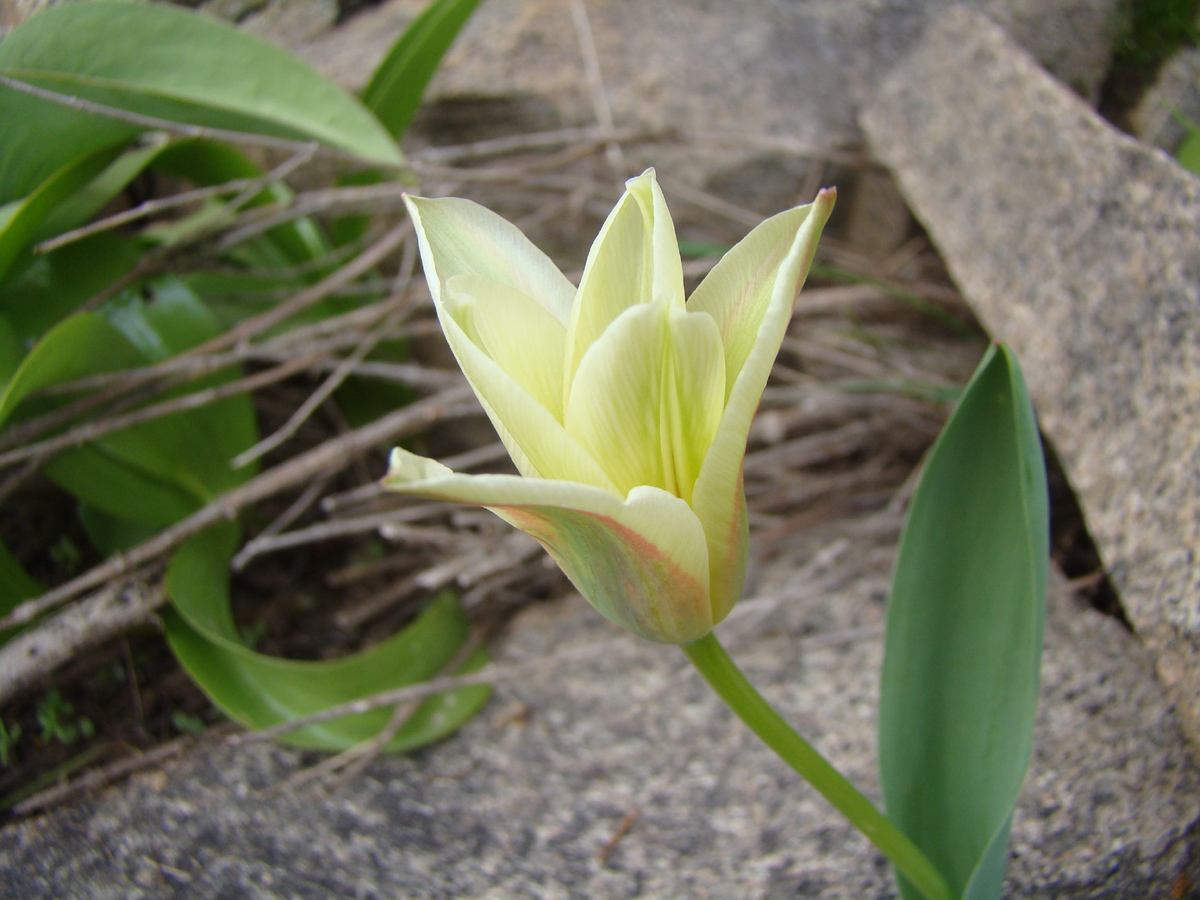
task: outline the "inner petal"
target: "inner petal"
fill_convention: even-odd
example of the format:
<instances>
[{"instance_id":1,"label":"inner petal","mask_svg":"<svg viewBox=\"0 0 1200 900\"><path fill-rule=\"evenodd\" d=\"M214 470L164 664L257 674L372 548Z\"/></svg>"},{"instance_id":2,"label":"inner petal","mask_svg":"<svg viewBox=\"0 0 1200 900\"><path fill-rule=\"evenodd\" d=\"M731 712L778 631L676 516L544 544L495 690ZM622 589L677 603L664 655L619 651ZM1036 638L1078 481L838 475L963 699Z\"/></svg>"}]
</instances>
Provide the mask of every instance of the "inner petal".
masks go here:
<instances>
[{"instance_id":1,"label":"inner petal","mask_svg":"<svg viewBox=\"0 0 1200 900\"><path fill-rule=\"evenodd\" d=\"M637 485L650 485L676 493L664 464L661 437L664 360L667 344L667 307L648 303L626 308L590 347L579 364L565 409L564 426L602 467L623 496Z\"/></svg>"},{"instance_id":2,"label":"inner petal","mask_svg":"<svg viewBox=\"0 0 1200 900\"><path fill-rule=\"evenodd\" d=\"M624 495L638 485L656 486L688 501L706 453L721 420L724 403L724 352L716 322L707 313L690 313L658 302L630 307L595 341L581 362L565 411L564 426L602 467Z\"/></svg>"},{"instance_id":3,"label":"inner petal","mask_svg":"<svg viewBox=\"0 0 1200 900\"><path fill-rule=\"evenodd\" d=\"M678 308L668 310L668 346L665 360L662 402L662 447L665 468L671 468L677 495L690 503L694 483L723 416L725 396L725 353L718 325L711 315L701 312L690 313Z\"/></svg>"},{"instance_id":4,"label":"inner petal","mask_svg":"<svg viewBox=\"0 0 1200 900\"><path fill-rule=\"evenodd\" d=\"M457 319L475 344L479 347L561 423L563 419L563 360L567 328L538 302L514 288L480 275L459 275L447 280L447 291L453 295L452 305Z\"/></svg>"}]
</instances>

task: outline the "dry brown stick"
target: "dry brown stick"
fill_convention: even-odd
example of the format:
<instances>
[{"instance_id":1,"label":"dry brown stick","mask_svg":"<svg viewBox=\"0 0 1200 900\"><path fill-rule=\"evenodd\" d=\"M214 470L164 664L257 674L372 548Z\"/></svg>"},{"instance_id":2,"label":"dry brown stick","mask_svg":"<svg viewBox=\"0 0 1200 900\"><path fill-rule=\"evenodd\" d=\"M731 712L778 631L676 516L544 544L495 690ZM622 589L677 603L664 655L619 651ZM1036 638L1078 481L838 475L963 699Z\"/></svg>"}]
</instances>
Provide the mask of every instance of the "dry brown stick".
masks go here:
<instances>
[{"instance_id":1,"label":"dry brown stick","mask_svg":"<svg viewBox=\"0 0 1200 900\"><path fill-rule=\"evenodd\" d=\"M11 811L13 815L24 816L44 811L75 799L127 776L162 763L198 742L197 737L183 736L143 752L132 753L100 768L89 771L77 778L44 790L30 797L13 807ZM202 739L211 739L231 730L235 727L232 723L223 723L207 730Z\"/></svg>"},{"instance_id":2,"label":"dry brown stick","mask_svg":"<svg viewBox=\"0 0 1200 900\"><path fill-rule=\"evenodd\" d=\"M368 249L315 285L300 292L289 300L265 312L246 320L229 330L181 355L196 356L211 353L242 342L278 324L318 302L332 292L371 269L389 255L407 239L412 229L411 221L405 220L390 230Z\"/></svg>"},{"instance_id":3,"label":"dry brown stick","mask_svg":"<svg viewBox=\"0 0 1200 900\"><path fill-rule=\"evenodd\" d=\"M122 633L134 625L146 620L150 613L165 602L167 596L161 587L151 589L137 582L124 585L111 585L64 611L35 628L15 636L0 648L0 706L71 658L79 651Z\"/></svg>"},{"instance_id":4,"label":"dry brown stick","mask_svg":"<svg viewBox=\"0 0 1200 900\"><path fill-rule=\"evenodd\" d=\"M285 424L269 436L234 458L231 465L235 470L259 458L292 437L302 425L379 343L386 333L411 312L411 305L405 302L405 291L415 265L416 252L415 241L406 242L405 260L401 267L403 281L396 286L394 295L382 305L388 316L376 327L361 338L353 350L344 360L340 361L325 381L306 399Z\"/></svg>"},{"instance_id":5,"label":"dry brown stick","mask_svg":"<svg viewBox=\"0 0 1200 900\"><path fill-rule=\"evenodd\" d=\"M479 408L466 386L451 389L414 403L360 429L344 434L265 472L219 497L197 512L126 552L115 556L68 582L20 605L0 620L0 629L26 623L88 590L146 563L212 524L233 518L241 508L320 474L341 470L360 454L382 443L419 430L438 420L474 414Z\"/></svg>"},{"instance_id":6,"label":"dry brown stick","mask_svg":"<svg viewBox=\"0 0 1200 900\"><path fill-rule=\"evenodd\" d=\"M332 476L326 475L315 480L302 492L300 496L258 534L255 539L244 546L232 560L231 567L234 571L241 571L247 563L255 554L251 547L256 541L265 541L278 534L314 504L328 485Z\"/></svg>"},{"instance_id":7,"label":"dry brown stick","mask_svg":"<svg viewBox=\"0 0 1200 900\"><path fill-rule=\"evenodd\" d=\"M117 386L126 387L156 380L164 376L180 374L195 378L240 362L265 360L280 361L294 357L296 353L314 350L337 350L353 344L359 339L351 333L354 329L372 325L388 312L387 303L375 303L310 325L295 328L256 344L199 356L176 355L154 364L112 372L98 373L44 388L38 393L53 395ZM388 334L384 337L403 336L399 330L395 335ZM338 336L318 340L330 334Z\"/></svg>"},{"instance_id":8,"label":"dry brown stick","mask_svg":"<svg viewBox=\"0 0 1200 900\"><path fill-rule=\"evenodd\" d=\"M490 139L464 144L428 148L414 155L413 164L428 163L442 163L457 160L499 155L577 143L603 144L612 141L626 143L643 139L648 136L643 132L633 129L614 130L607 132L594 126L589 126L530 133Z\"/></svg>"},{"instance_id":9,"label":"dry brown stick","mask_svg":"<svg viewBox=\"0 0 1200 900\"><path fill-rule=\"evenodd\" d=\"M381 752L420 705L420 701L409 701L396 705L386 725L375 735L309 768L293 774L272 788L269 793L279 793L300 786L341 771L341 775L331 788L335 790L357 775ZM464 664L481 644L485 635L481 629L475 628L464 643L441 668L439 675L454 671Z\"/></svg>"},{"instance_id":10,"label":"dry brown stick","mask_svg":"<svg viewBox=\"0 0 1200 900\"><path fill-rule=\"evenodd\" d=\"M111 433L170 414L198 408L240 393L245 393L287 378L310 367L320 354L314 353L292 359L269 370L244 377L229 383L197 391L125 414L86 422L60 435L0 454L0 468L32 458L44 457L70 447L78 446Z\"/></svg>"},{"instance_id":11,"label":"dry brown stick","mask_svg":"<svg viewBox=\"0 0 1200 900\"><path fill-rule=\"evenodd\" d=\"M133 207L97 220L44 241L33 248L35 253L48 253L60 247L84 238L157 213L193 202L256 186L261 190L266 183L265 177L230 180L221 184L177 193L170 196L147 200Z\"/></svg>"},{"instance_id":12,"label":"dry brown stick","mask_svg":"<svg viewBox=\"0 0 1200 900\"><path fill-rule=\"evenodd\" d=\"M325 522L281 534L261 534L246 544L233 563L234 569L239 570L252 560L260 556L286 549L376 530L385 525L395 525L424 517L429 514L426 508L413 507L347 519L339 519ZM397 541L402 538L410 543L428 546L442 546L459 541L451 532L440 529L426 529L408 528L395 531Z\"/></svg>"},{"instance_id":13,"label":"dry brown stick","mask_svg":"<svg viewBox=\"0 0 1200 900\"><path fill-rule=\"evenodd\" d=\"M585 78L589 85L594 113L601 132L606 138L614 132L614 119L603 80L597 49L584 0L569 0L569 5L580 46ZM617 141L606 139L605 144L606 158L617 180L617 191L623 190L627 171L621 147Z\"/></svg>"}]
</instances>

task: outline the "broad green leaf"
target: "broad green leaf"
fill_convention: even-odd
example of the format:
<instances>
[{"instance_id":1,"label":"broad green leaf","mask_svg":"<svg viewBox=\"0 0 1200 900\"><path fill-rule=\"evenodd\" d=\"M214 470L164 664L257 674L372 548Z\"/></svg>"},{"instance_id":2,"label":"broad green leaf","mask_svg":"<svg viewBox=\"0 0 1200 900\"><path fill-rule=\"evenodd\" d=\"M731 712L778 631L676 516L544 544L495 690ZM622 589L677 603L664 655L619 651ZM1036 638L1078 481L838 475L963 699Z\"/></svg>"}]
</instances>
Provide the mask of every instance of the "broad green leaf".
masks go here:
<instances>
[{"instance_id":1,"label":"broad green leaf","mask_svg":"<svg viewBox=\"0 0 1200 900\"><path fill-rule=\"evenodd\" d=\"M1032 407L1017 360L1000 344L989 349L930 454L906 521L889 604L879 723L880 765L888 814L941 871L955 895L966 900L999 900L1010 820L1030 756L1038 690L1048 563L1048 507L1044 463ZM918 893L901 879L901 895L916 900Z\"/></svg>"},{"instance_id":2,"label":"broad green leaf","mask_svg":"<svg viewBox=\"0 0 1200 900\"><path fill-rule=\"evenodd\" d=\"M364 105L373 112L392 136L399 138L410 124L420 104L421 98L440 61L471 14L481 0L434 0L410 25L392 47L375 71L361 95Z\"/></svg>"},{"instance_id":3,"label":"broad green leaf","mask_svg":"<svg viewBox=\"0 0 1200 900\"><path fill-rule=\"evenodd\" d=\"M98 175L120 152L120 147L105 147L76 159L55 172L25 199L7 205L0 226L0 278L6 274L20 253L33 239L56 207ZM3 153L3 142L0 142L0 154Z\"/></svg>"},{"instance_id":4,"label":"broad green leaf","mask_svg":"<svg viewBox=\"0 0 1200 900\"><path fill-rule=\"evenodd\" d=\"M324 143L378 163L397 166L402 158L390 135L361 103L291 54L226 24L170 6L97 0L51 7L20 25L0 45L0 74L28 84L130 112L185 123ZM76 110L5 87L0 87L0 121L21 121L22 127L8 132L0 149L0 204L20 198L68 162L103 145L128 139L145 128Z\"/></svg>"},{"instance_id":5,"label":"broad green leaf","mask_svg":"<svg viewBox=\"0 0 1200 900\"><path fill-rule=\"evenodd\" d=\"M87 312L74 315L64 320L46 334L27 355L0 393L0 424L6 421L21 400L30 392L92 374L117 370L141 364L143 358L132 345L98 313Z\"/></svg>"},{"instance_id":6,"label":"broad green leaf","mask_svg":"<svg viewBox=\"0 0 1200 900\"><path fill-rule=\"evenodd\" d=\"M241 640L231 614L229 564L238 541L238 529L232 522L210 528L180 547L169 565L166 584L175 608L166 618L168 639L180 662L220 708L249 729L267 727L375 693L424 681L440 673L466 641L470 624L453 594L444 594L434 601L413 624L381 644L351 656L327 662L285 660L253 652ZM387 745L392 750L409 750L447 736L475 714L487 699L489 688L477 685L426 699ZM341 750L376 735L389 721L392 711L384 708L291 732L285 739L301 746ZM462 672L480 668L487 656L478 650L457 671Z\"/></svg>"},{"instance_id":7,"label":"broad green leaf","mask_svg":"<svg viewBox=\"0 0 1200 900\"><path fill-rule=\"evenodd\" d=\"M35 240L42 240L82 226L103 209L159 156L168 146L166 136L158 133L148 135L144 145L131 148L122 153L88 183L61 202L41 224L35 235Z\"/></svg>"},{"instance_id":8,"label":"broad green leaf","mask_svg":"<svg viewBox=\"0 0 1200 900\"><path fill-rule=\"evenodd\" d=\"M201 504L194 492L152 471L138 452L141 448L122 440L120 456L110 449L107 442L95 442L61 452L45 465L44 472L58 486L83 502L112 517L158 529L169 526L196 511ZM119 547L111 533L102 543L100 549ZM156 456L147 454L154 463Z\"/></svg>"},{"instance_id":9,"label":"broad green leaf","mask_svg":"<svg viewBox=\"0 0 1200 900\"><path fill-rule=\"evenodd\" d=\"M111 516L131 523L162 528L188 515L222 491L242 483L255 468L231 469L228 461L258 439L253 408L248 397L239 394L194 410L173 413L105 436L96 441L60 452L44 468L49 477L83 502ZM35 347L17 370L0 402L0 416L8 414L29 391L96 372L133 367L159 361L214 336L219 329L203 303L179 283L168 279L147 285L152 301L133 296L111 306L107 318L99 313L76 314L50 331ZM211 374L165 394L164 399L217 385L236 377L236 369Z\"/></svg>"},{"instance_id":10,"label":"broad green leaf","mask_svg":"<svg viewBox=\"0 0 1200 900\"><path fill-rule=\"evenodd\" d=\"M0 280L0 313L7 318L19 340L30 346L77 310L81 305L131 270L137 264L142 252L136 242L112 233L100 233L66 245L46 254L24 254L8 278Z\"/></svg>"}]
</instances>

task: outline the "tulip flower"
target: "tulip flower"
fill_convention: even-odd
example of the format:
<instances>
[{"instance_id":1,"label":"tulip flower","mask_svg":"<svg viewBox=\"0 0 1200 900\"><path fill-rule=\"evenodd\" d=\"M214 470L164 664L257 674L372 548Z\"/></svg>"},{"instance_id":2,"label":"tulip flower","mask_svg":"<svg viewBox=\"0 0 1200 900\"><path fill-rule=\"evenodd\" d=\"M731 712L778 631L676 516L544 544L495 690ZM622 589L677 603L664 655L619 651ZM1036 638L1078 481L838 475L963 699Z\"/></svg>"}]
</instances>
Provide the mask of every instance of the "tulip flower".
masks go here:
<instances>
[{"instance_id":1,"label":"tulip flower","mask_svg":"<svg viewBox=\"0 0 1200 900\"><path fill-rule=\"evenodd\" d=\"M406 198L437 315L454 355L521 474L465 475L396 448L384 485L401 493L483 506L539 540L585 598L608 619L649 640L686 645L703 637L726 616L741 594L747 556L747 517L741 473L748 431L836 194L823 190L814 202L768 218L725 255L686 302L678 239L653 169L630 180L590 251L578 289L518 229L470 200Z\"/></svg>"},{"instance_id":2,"label":"tulip flower","mask_svg":"<svg viewBox=\"0 0 1200 900\"><path fill-rule=\"evenodd\" d=\"M858 827L929 900L952 900L944 879L921 851L770 707L728 657L712 630L736 604L745 578L748 532L741 470L749 428L836 194L823 189L814 202L768 218L726 254L685 302L681 259L672 221L652 169L631 180L590 250L578 290L513 225L469 200L406 197L434 304L449 346L521 474L465 475L399 448L393 451L384 486L406 494L483 506L539 540L585 598L607 618L646 639L679 645L706 680L755 733Z\"/></svg>"}]
</instances>

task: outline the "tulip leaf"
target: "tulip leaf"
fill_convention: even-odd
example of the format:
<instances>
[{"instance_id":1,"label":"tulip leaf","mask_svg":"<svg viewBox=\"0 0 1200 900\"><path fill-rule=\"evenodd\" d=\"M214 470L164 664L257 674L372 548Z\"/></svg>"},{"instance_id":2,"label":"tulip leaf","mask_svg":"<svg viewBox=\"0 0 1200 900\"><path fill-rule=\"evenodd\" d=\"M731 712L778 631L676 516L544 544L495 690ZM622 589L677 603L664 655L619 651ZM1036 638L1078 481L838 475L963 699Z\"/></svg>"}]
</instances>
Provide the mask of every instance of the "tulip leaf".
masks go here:
<instances>
[{"instance_id":1,"label":"tulip leaf","mask_svg":"<svg viewBox=\"0 0 1200 900\"><path fill-rule=\"evenodd\" d=\"M34 239L41 240L66 232L85 224L133 181L140 174L168 147L166 136L158 133L147 136L145 144L125 150L89 182L59 204L41 224Z\"/></svg>"},{"instance_id":2,"label":"tulip leaf","mask_svg":"<svg viewBox=\"0 0 1200 900\"><path fill-rule=\"evenodd\" d=\"M392 47L375 71L361 95L364 105L373 112L392 136L398 138L404 133L417 112L424 90L444 55L480 0L434 0L409 26Z\"/></svg>"},{"instance_id":3,"label":"tulip leaf","mask_svg":"<svg viewBox=\"0 0 1200 900\"><path fill-rule=\"evenodd\" d=\"M141 363L141 356L131 344L98 313L88 312L74 315L64 320L52 329L36 344L10 378L0 394L0 424L6 421L21 400L30 392L92 374L122 369Z\"/></svg>"},{"instance_id":4,"label":"tulip leaf","mask_svg":"<svg viewBox=\"0 0 1200 900\"><path fill-rule=\"evenodd\" d=\"M71 243L44 254L27 254L6 279L0 280L0 313L6 317L20 341L32 345L99 292L130 271L138 262L142 251L135 241L110 233L100 233Z\"/></svg>"},{"instance_id":5,"label":"tulip leaf","mask_svg":"<svg viewBox=\"0 0 1200 900\"><path fill-rule=\"evenodd\" d=\"M437 597L415 622L386 641L354 655L331 661L293 661L256 653L242 643L230 611L230 560L238 542L238 529L234 523L224 523L199 534L180 547L169 565L166 584L175 609L165 618L171 647L188 672L225 713L248 728L268 727L365 696L427 680L450 664L468 637L469 623L453 593ZM449 735L477 712L489 695L488 686L473 686L431 697L422 702L387 745L392 750L409 750ZM326 749L344 749L376 735L392 718L391 708L380 709L315 725L287 734L285 740L302 746ZM482 649L470 655L458 672L475 670L487 661Z\"/></svg>"},{"instance_id":6,"label":"tulip leaf","mask_svg":"<svg viewBox=\"0 0 1200 900\"><path fill-rule=\"evenodd\" d=\"M99 174L120 152L120 147L105 147L74 160L54 173L26 198L10 202L0 214L0 278L7 273L20 253L32 241L47 219L60 204Z\"/></svg>"},{"instance_id":7,"label":"tulip leaf","mask_svg":"<svg viewBox=\"0 0 1200 900\"><path fill-rule=\"evenodd\" d=\"M189 124L324 143L384 165L398 165L402 158L390 135L361 103L291 54L229 25L167 5L99 1L50 7L18 27L0 44L0 74L26 84L133 113ZM23 123L0 144L0 204L24 196L56 170L85 153L131 137L146 128L76 109L2 85L0 89L0 121Z\"/></svg>"},{"instance_id":8,"label":"tulip leaf","mask_svg":"<svg viewBox=\"0 0 1200 900\"><path fill-rule=\"evenodd\" d=\"M930 454L905 524L888 610L879 725L880 766L888 815L943 873L954 895L968 900L999 900L1006 859L1009 824L1030 755L1038 690L1048 563L1048 506L1044 462L1033 410L1018 363L1006 346L989 349ZM900 878L901 894L908 900L919 896L912 886Z\"/></svg>"}]
</instances>

